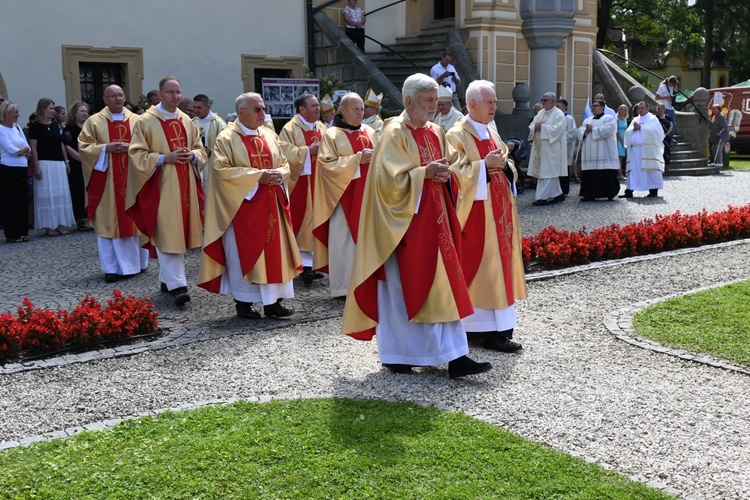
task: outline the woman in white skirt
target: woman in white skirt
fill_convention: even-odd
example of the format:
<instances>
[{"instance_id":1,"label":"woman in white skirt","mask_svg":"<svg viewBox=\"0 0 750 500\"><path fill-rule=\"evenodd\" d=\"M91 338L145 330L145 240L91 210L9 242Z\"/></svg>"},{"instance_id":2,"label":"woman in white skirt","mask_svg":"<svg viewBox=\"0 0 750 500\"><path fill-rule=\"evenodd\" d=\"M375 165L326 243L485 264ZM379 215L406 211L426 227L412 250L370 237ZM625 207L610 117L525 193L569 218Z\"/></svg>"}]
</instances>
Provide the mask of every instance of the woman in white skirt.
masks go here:
<instances>
[{"instance_id":1,"label":"woman in white skirt","mask_svg":"<svg viewBox=\"0 0 750 500\"><path fill-rule=\"evenodd\" d=\"M70 169L66 152L57 122L54 102L46 97L38 101L35 121L29 126L29 143L31 147L35 181L34 190L35 227L44 229L46 236L57 236L68 233L65 227L75 225L70 192L67 179Z\"/></svg>"}]
</instances>

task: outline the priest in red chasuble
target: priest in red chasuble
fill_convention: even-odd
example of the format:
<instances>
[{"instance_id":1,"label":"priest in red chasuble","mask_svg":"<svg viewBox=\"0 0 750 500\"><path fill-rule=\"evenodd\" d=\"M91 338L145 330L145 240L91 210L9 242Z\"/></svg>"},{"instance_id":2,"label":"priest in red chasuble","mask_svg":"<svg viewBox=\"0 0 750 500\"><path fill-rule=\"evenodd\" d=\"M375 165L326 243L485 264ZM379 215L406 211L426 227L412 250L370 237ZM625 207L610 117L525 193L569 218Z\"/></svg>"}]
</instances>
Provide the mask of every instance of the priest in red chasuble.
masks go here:
<instances>
[{"instance_id":1,"label":"priest in red chasuble","mask_svg":"<svg viewBox=\"0 0 750 500\"><path fill-rule=\"evenodd\" d=\"M484 347L501 352L516 352L523 346L511 340L516 323L515 300L527 298L523 266L520 223L517 211L515 186L517 172L512 162L508 162L508 149L496 131L488 125L494 120L496 109L496 95L493 83L483 80L475 80L467 86L466 97L469 115L460 119L447 133L447 141L457 152L459 161L451 165L461 180L456 212L462 228L462 264L475 313L461 319L469 337L483 340Z\"/></svg>"},{"instance_id":2,"label":"priest in red chasuble","mask_svg":"<svg viewBox=\"0 0 750 500\"><path fill-rule=\"evenodd\" d=\"M434 117L438 95L438 84L431 78L420 73L407 77L402 90L405 112L386 124L372 158L363 197L356 254L342 325L342 332L362 341L376 337L381 363L392 372L408 373L416 366L432 366L448 363L448 377L453 378L489 371L492 364L475 362L468 357L468 341L460 319L472 314L473 310L461 262L461 230L454 206L454 196L459 193L458 178L452 174L448 164L455 159L455 153L446 143L443 130L429 121Z\"/></svg>"},{"instance_id":3,"label":"priest in red chasuble","mask_svg":"<svg viewBox=\"0 0 750 500\"><path fill-rule=\"evenodd\" d=\"M359 219L365 183L373 150L377 143L378 136L374 129L362 123L364 115L364 102L358 94L350 93L341 98L339 109L342 119L336 118L323 137L318 154L314 188L316 195L314 206L314 269L329 273L330 289L332 297L343 297L347 294L358 236Z\"/></svg>"},{"instance_id":4,"label":"priest in red chasuble","mask_svg":"<svg viewBox=\"0 0 750 500\"><path fill-rule=\"evenodd\" d=\"M130 217L125 213L126 193L129 164L128 149L133 128L139 116L124 108L126 98L122 88L112 84L104 90L105 108L88 119L84 124L78 140L86 187L87 215L96 233L99 258L105 281L111 283L136 274L148 267L148 250L141 248L141 234Z\"/></svg>"},{"instance_id":5,"label":"priest in red chasuble","mask_svg":"<svg viewBox=\"0 0 750 500\"><path fill-rule=\"evenodd\" d=\"M295 102L297 113L283 128L279 136L283 152L288 160L291 173L288 187L293 228L299 250L303 260L303 269L302 278L304 283L310 285L314 279L324 278L323 274L312 270L314 245L313 230L313 205L314 189L313 182L317 156L321 139L327 128L320 120L321 107L317 97L311 94L301 94Z\"/></svg>"},{"instance_id":6,"label":"priest in red chasuble","mask_svg":"<svg viewBox=\"0 0 750 500\"><path fill-rule=\"evenodd\" d=\"M181 306L190 301L185 273L184 256L188 249L202 247L203 195L199 173L208 160L201 143L200 133L188 115L178 109L182 96L180 83L175 77L169 76L161 80L158 91L162 102L151 107L141 116L134 126L129 151L131 163L127 187L126 213L133 219L139 230L149 238L147 246L159 259L161 290L173 294L176 305Z\"/></svg>"},{"instance_id":7,"label":"priest in red chasuble","mask_svg":"<svg viewBox=\"0 0 750 500\"><path fill-rule=\"evenodd\" d=\"M283 154L276 134L264 127L265 109L261 95L254 93L244 93L235 100L237 119L220 132L215 142L211 163L206 172L207 179L205 233L199 276L199 286L213 293L231 293L235 301L237 314L242 319L256 319L261 316L253 307L253 302L262 302L265 317L287 317L293 313L281 304L282 298L294 298L292 279L301 271L302 261L296 245L285 186L289 180L290 172L288 162Z\"/></svg>"}]
</instances>

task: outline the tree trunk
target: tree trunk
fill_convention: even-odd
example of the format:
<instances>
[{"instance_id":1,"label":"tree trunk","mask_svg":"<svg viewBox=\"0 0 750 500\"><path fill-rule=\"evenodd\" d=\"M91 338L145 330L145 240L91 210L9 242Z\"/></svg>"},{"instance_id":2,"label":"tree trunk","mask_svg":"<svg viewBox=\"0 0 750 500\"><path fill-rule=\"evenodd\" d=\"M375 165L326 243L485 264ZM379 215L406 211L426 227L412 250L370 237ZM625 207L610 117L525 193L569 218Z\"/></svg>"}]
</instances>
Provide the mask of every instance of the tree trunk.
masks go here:
<instances>
[{"instance_id":1,"label":"tree trunk","mask_svg":"<svg viewBox=\"0 0 750 500\"><path fill-rule=\"evenodd\" d=\"M711 64L713 56L714 36L713 37L714 21L714 9L712 0L704 0L699 4L703 11L703 17L704 39L705 41L703 57L703 66L701 80L701 85L707 89L711 87Z\"/></svg>"},{"instance_id":2,"label":"tree trunk","mask_svg":"<svg viewBox=\"0 0 750 500\"><path fill-rule=\"evenodd\" d=\"M597 16L598 33L597 34L597 48L604 48L607 41L607 35L611 14L611 10L612 0L599 0L599 6Z\"/></svg>"}]
</instances>

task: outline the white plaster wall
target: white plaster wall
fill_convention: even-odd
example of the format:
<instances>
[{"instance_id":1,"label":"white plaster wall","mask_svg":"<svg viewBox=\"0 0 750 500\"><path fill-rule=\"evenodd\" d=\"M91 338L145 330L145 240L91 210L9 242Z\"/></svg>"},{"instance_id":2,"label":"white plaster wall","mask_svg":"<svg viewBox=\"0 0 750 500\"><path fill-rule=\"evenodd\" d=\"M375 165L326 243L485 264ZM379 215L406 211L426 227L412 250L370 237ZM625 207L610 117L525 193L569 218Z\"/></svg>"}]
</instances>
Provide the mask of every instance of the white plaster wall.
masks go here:
<instances>
[{"instance_id":1,"label":"white plaster wall","mask_svg":"<svg viewBox=\"0 0 750 500\"><path fill-rule=\"evenodd\" d=\"M304 4L298 0L219 0L211 1L181 0L177 2L162 0L93 0L3 0L3 26L0 30L0 67L10 98L21 106L22 122L35 109L38 98L49 97L59 104L64 104L65 90L62 75L62 45L80 45L100 48L121 47L143 48L144 67L143 92L156 88L160 79L167 74L177 75L187 96L204 93L215 99L214 110L223 116L233 110L234 99L244 90L241 75L241 54L262 54L272 57L288 56L306 57ZM128 96L134 101L139 96Z\"/></svg>"},{"instance_id":2,"label":"white plaster wall","mask_svg":"<svg viewBox=\"0 0 750 500\"><path fill-rule=\"evenodd\" d=\"M405 4L406 3L402 2L375 13L367 17L366 28L365 34L389 46L395 45L396 37L403 37L405 34L405 19L406 15ZM389 4L396 0L366 0L366 11L371 11ZM380 46L370 40L366 40L366 48L367 52L380 50Z\"/></svg>"}]
</instances>

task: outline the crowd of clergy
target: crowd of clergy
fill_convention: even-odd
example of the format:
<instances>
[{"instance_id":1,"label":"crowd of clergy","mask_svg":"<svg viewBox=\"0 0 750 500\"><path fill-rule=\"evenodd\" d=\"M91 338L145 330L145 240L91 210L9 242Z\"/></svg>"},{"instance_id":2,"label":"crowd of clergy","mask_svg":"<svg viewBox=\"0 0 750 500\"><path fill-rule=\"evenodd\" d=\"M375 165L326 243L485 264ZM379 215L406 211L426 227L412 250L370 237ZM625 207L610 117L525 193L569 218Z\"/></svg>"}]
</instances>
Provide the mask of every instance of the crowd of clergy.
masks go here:
<instances>
[{"instance_id":1,"label":"crowd of clergy","mask_svg":"<svg viewBox=\"0 0 750 500\"><path fill-rule=\"evenodd\" d=\"M105 108L87 120L78 140L87 188L89 220L96 232L101 266L107 282L122 280L146 269L149 256L159 260L159 287L181 307L191 300L185 273L185 255L188 249L201 248L198 286L212 293L232 294L238 318L259 319L261 314L280 319L294 313L281 302L294 297L294 277L305 287L328 274L331 297L346 299L341 332L357 340L376 340L381 364L393 373L411 373L414 368L447 364L451 379L489 371L492 364L468 358L470 341L484 348L512 354L523 347L512 339L516 324L515 301L526 297L516 196L517 171L494 125L497 98L492 82L474 81L466 89L467 115L444 110L454 116L447 130L434 122L452 96L441 96L436 80L418 73L406 80L403 89L403 113L383 121L378 115L382 97L369 89L364 99L354 92L343 96L332 118L330 98L304 94L296 98L296 114L278 134L268 122L261 94L242 93L235 101L236 119L227 123L210 111L210 99L196 96L199 112L192 119L180 109L182 90L178 78L167 76L159 84L158 101L139 116L126 109L123 89L114 85L105 89Z\"/></svg>"}]
</instances>

